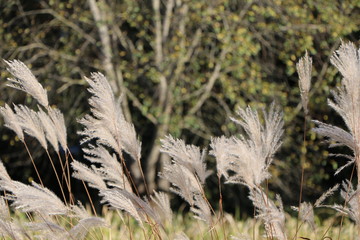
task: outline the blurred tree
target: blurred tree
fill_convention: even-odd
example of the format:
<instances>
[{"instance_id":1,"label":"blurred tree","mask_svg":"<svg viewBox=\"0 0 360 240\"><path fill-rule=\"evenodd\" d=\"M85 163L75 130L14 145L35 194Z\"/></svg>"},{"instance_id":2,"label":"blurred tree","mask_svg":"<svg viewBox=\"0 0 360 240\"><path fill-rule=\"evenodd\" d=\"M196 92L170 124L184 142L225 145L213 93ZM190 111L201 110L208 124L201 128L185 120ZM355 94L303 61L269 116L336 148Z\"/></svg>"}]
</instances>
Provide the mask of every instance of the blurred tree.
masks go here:
<instances>
[{"instance_id":1,"label":"blurred tree","mask_svg":"<svg viewBox=\"0 0 360 240\"><path fill-rule=\"evenodd\" d=\"M314 76L310 102L311 117L315 119L328 118L332 115L325 103L331 87L337 84L336 71L329 66L329 57L339 44L341 38L357 42L359 35L359 1L283 0L262 1L254 0L151 0L129 0L115 1L111 0L63 1L8 0L0 2L0 55L5 59L17 58L28 64L39 78L52 94L52 102L64 110L69 128L70 142L77 146L76 119L87 110L84 77L93 71L101 71L107 76L118 96L122 95L122 105L126 118L134 123L143 143L143 162L150 189L156 186L156 173L165 157L159 153L159 139L169 134L186 139L188 143L206 146L211 136L224 134L228 135L236 133L236 128L228 119L237 107L249 104L257 108L263 107L275 100L284 108L286 124L285 142L273 172L273 186L285 193L285 200L297 200L298 196L292 188L300 183L300 167L296 167L306 150L308 160L305 195L309 197L321 189L320 183L331 174L321 169L330 168L335 161L327 159L327 150L318 147L318 142L314 134L308 133L308 149L300 148L303 137L303 119L295 70L295 62L307 49L314 58ZM3 101L30 101L23 96L13 95L11 90L5 90L3 81L0 86ZM8 74L2 71L1 78L5 78Z\"/></svg>"}]
</instances>

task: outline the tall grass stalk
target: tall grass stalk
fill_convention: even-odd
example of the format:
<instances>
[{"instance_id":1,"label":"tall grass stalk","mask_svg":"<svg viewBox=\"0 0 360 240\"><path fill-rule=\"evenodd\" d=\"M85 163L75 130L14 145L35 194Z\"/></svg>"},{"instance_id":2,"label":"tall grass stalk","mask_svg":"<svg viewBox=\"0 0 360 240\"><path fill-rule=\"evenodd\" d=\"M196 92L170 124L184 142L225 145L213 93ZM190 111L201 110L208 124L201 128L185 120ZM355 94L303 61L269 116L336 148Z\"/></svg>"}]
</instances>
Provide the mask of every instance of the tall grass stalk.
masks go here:
<instances>
[{"instance_id":1,"label":"tall grass stalk","mask_svg":"<svg viewBox=\"0 0 360 240\"><path fill-rule=\"evenodd\" d=\"M296 229L297 229L294 239L297 239L297 234L299 227L299 219L301 211L302 200L303 196L304 179L306 155L306 151L307 143L306 139L307 127L307 120L309 116L308 104L309 100L309 92L311 83L312 60L309 56L307 52L306 52L305 56L299 60L299 61L296 65L297 70L299 77L299 86L302 103L305 115L304 117L303 138L303 147L304 151L302 151L303 155L301 157L301 174L300 187L299 200L298 209L299 211Z\"/></svg>"}]
</instances>

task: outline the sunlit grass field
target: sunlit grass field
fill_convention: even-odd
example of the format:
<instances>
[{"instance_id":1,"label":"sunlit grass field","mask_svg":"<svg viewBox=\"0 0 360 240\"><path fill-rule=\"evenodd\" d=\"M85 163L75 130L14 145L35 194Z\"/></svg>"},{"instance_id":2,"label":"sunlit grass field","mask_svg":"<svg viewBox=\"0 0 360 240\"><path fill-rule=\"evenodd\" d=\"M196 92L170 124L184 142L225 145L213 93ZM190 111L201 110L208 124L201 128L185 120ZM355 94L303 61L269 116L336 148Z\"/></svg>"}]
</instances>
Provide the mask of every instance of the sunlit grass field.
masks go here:
<instances>
[{"instance_id":1,"label":"sunlit grass field","mask_svg":"<svg viewBox=\"0 0 360 240\"><path fill-rule=\"evenodd\" d=\"M235 219L232 214L224 214L224 230L220 223L215 226L215 230L211 235L207 224L193 218L192 214L186 213L187 214L176 213L172 223L167 224L162 230L164 233L164 239L176 239L177 235L183 232L191 239L197 240L208 239L247 239L256 240L269 239L266 235L262 222L252 218L244 220ZM90 231L87 239L142 239L156 239L152 232L151 228L147 227L145 232L133 218L125 216L120 212L105 210L104 217L109 224L108 228L94 229ZM349 221L347 218L343 218L343 226L340 228L341 215L321 221L319 218L315 218L316 228L312 229L309 225L303 224L300 229L297 239L324 240L334 240L338 239L343 240L356 240L357 234L357 229L353 222ZM286 215L286 230L288 234L288 239L294 239L297 223L297 219ZM216 218L214 222L218 221Z\"/></svg>"}]
</instances>

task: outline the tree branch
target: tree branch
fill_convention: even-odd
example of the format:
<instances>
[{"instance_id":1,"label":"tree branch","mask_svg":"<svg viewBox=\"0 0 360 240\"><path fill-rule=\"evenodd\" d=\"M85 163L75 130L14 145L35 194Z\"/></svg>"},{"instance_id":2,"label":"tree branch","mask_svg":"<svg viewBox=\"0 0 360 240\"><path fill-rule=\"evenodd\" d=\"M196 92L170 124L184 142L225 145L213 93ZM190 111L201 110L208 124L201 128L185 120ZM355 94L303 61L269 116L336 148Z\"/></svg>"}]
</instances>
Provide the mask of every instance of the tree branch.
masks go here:
<instances>
[{"instance_id":1,"label":"tree branch","mask_svg":"<svg viewBox=\"0 0 360 240\"><path fill-rule=\"evenodd\" d=\"M220 74L221 66L227 52L227 50L225 47L221 52L218 60L210 78L208 82L205 87L204 92L201 96L197 103L190 109L187 115L192 115L196 113L202 106L206 100L210 97L211 93L211 91L214 85Z\"/></svg>"},{"instance_id":2,"label":"tree branch","mask_svg":"<svg viewBox=\"0 0 360 240\"><path fill-rule=\"evenodd\" d=\"M164 20L163 27L162 42L165 42L168 36L170 27L171 20L173 7L174 7L174 0L168 0L166 7L165 19Z\"/></svg>"}]
</instances>

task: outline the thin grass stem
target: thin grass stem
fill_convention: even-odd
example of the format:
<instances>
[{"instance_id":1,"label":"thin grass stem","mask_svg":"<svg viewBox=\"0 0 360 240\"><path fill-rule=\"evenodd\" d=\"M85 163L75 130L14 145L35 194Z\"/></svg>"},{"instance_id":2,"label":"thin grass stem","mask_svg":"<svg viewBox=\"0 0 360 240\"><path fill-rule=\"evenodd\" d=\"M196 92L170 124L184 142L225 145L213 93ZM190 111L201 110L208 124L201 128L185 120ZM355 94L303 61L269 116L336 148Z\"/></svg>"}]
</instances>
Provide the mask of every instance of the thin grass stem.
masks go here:
<instances>
[{"instance_id":1,"label":"thin grass stem","mask_svg":"<svg viewBox=\"0 0 360 240\"><path fill-rule=\"evenodd\" d=\"M25 141L23 141L23 143L30 158L33 166L37 175L38 178L42 187L44 187L44 185L38 170L36 166L35 162L31 154L27 145Z\"/></svg>"},{"instance_id":2,"label":"thin grass stem","mask_svg":"<svg viewBox=\"0 0 360 240\"><path fill-rule=\"evenodd\" d=\"M67 203L64 191L60 180L56 169L53 161L47 149L46 148L46 152L51 164L57 180L61 191L61 193L65 203L67 204Z\"/></svg>"}]
</instances>

